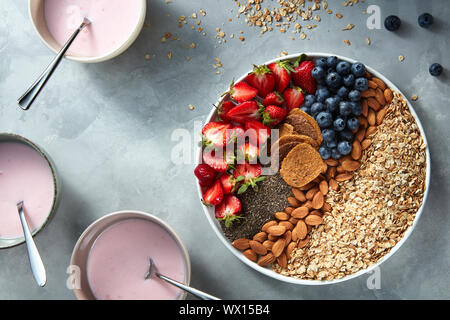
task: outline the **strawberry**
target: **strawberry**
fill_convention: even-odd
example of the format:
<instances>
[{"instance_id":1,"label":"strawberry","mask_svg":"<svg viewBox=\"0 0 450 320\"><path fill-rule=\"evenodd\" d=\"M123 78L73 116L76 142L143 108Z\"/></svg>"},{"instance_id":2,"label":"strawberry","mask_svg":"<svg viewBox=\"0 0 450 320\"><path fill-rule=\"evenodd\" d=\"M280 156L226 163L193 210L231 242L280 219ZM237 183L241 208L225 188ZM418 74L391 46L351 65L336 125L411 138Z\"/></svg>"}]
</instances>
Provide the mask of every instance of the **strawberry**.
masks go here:
<instances>
[{"instance_id":1,"label":"strawberry","mask_svg":"<svg viewBox=\"0 0 450 320\"><path fill-rule=\"evenodd\" d=\"M242 81L235 84L234 85L234 81L233 81L230 86L230 90L222 95L222 96L228 93L230 93L231 98L232 98L239 103L251 100L252 99L258 94L258 90L257 89L252 87L247 83Z\"/></svg>"},{"instance_id":2,"label":"strawberry","mask_svg":"<svg viewBox=\"0 0 450 320\"><path fill-rule=\"evenodd\" d=\"M220 180L216 180L216 181L203 195L202 203L207 206L212 206L220 204L222 201L224 196L222 186Z\"/></svg>"},{"instance_id":3,"label":"strawberry","mask_svg":"<svg viewBox=\"0 0 450 320\"><path fill-rule=\"evenodd\" d=\"M236 196L232 195L226 195L222 202L215 208L215 215L218 220L224 221L226 227L230 227L234 221L241 218L240 214L241 210L241 202Z\"/></svg>"},{"instance_id":4,"label":"strawberry","mask_svg":"<svg viewBox=\"0 0 450 320\"><path fill-rule=\"evenodd\" d=\"M238 105L229 111L226 115L226 117L237 123L244 123L248 121L256 121L260 119L260 110L257 103L254 101L247 101Z\"/></svg>"},{"instance_id":5,"label":"strawberry","mask_svg":"<svg viewBox=\"0 0 450 320\"><path fill-rule=\"evenodd\" d=\"M266 97L263 102L263 105L266 106L271 105L282 106L284 102L284 99L280 93L276 91L269 93Z\"/></svg>"},{"instance_id":6,"label":"strawberry","mask_svg":"<svg viewBox=\"0 0 450 320\"><path fill-rule=\"evenodd\" d=\"M264 180L266 176L261 176L262 168L260 164L250 164L246 162L243 164L238 164L235 168L233 174L238 182L243 181L243 183L238 190L238 194L244 193L250 185L256 192L258 188L257 182Z\"/></svg>"},{"instance_id":7,"label":"strawberry","mask_svg":"<svg viewBox=\"0 0 450 320\"><path fill-rule=\"evenodd\" d=\"M280 61L269 64L268 67L272 72L276 82L276 89L277 91L282 93L289 85L291 80L291 74L289 73L294 72L294 68L292 66L289 61Z\"/></svg>"},{"instance_id":8,"label":"strawberry","mask_svg":"<svg viewBox=\"0 0 450 320\"><path fill-rule=\"evenodd\" d=\"M312 77L311 72L314 69L315 65L313 61L305 60L307 61L302 61L305 57L303 54L297 61L294 65L294 72L292 73L292 77L295 85L300 87L305 90L309 94L314 94L316 90L316 80Z\"/></svg>"},{"instance_id":9,"label":"strawberry","mask_svg":"<svg viewBox=\"0 0 450 320\"><path fill-rule=\"evenodd\" d=\"M239 164L239 160L244 159L250 162L254 162L258 157L260 153L260 150L258 146L251 144L253 143L246 142L239 147L238 156L238 162Z\"/></svg>"},{"instance_id":10,"label":"strawberry","mask_svg":"<svg viewBox=\"0 0 450 320\"><path fill-rule=\"evenodd\" d=\"M202 144L205 146L213 145L218 147L222 147L226 145L227 141L227 129L231 129L232 125L228 123L220 122L213 122L215 121L207 123L202 130Z\"/></svg>"},{"instance_id":11,"label":"strawberry","mask_svg":"<svg viewBox=\"0 0 450 320\"><path fill-rule=\"evenodd\" d=\"M262 124L261 122L257 121L250 121L245 123L245 127L246 133L249 137L250 142L255 145L259 146L264 144L270 136L271 132L270 128Z\"/></svg>"},{"instance_id":12,"label":"strawberry","mask_svg":"<svg viewBox=\"0 0 450 320\"><path fill-rule=\"evenodd\" d=\"M227 130L227 143L235 142L239 140L237 139L241 139L244 137L245 133L245 132L244 128L240 125L236 126L235 126L232 128Z\"/></svg>"},{"instance_id":13,"label":"strawberry","mask_svg":"<svg viewBox=\"0 0 450 320\"><path fill-rule=\"evenodd\" d=\"M293 87L286 90L283 95L286 103L287 112L289 113L292 109L297 108L301 106L304 100L304 96L303 91L301 88L297 87Z\"/></svg>"},{"instance_id":14,"label":"strawberry","mask_svg":"<svg viewBox=\"0 0 450 320\"><path fill-rule=\"evenodd\" d=\"M208 147L203 150L203 162L207 164L217 172L225 172L228 168L228 166L234 162L234 152L231 150L225 150L223 149L216 153L216 148ZM224 152L226 155L219 154Z\"/></svg>"},{"instance_id":15,"label":"strawberry","mask_svg":"<svg viewBox=\"0 0 450 320\"><path fill-rule=\"evenodd\" d=\"M273 75L271 70L265 65L259 66L254 65L254 68L252 72L248 74L246 78L246 82L258 90L258 95L264 99L268 93L272 92L275 86L275 79Z\"/></svg>"},{"instance_id":16,"label":"strawberry","mask_svg":"<svg viewBox=\"0 0 450 320\"><path fill-rule=\"evenodd\" d=\"M225 195L234 192L235 187L237 183L236 180L233 175L229 174L224 174L220 176L219 179L221 183L223 191Z\"/></svg>"},{"instance_id":17,"label":"strawberry","mask_svg":"<svg viewBox=\"0 0 450 320\"><path fill-rule=\"evenodd\" d=\"M223 101L217 108L217 113L220 120L225 121L230 121L227 117L226 119L226 114L233 108L236 106L233 102L229 101Z\"/></svg>"},{"instance_id":18,"label":"strawberry","mask_svg":"<svg viewBox=\"0 0 450 320\"><path fill-rule=\"evenodd\" d=\"M212 185L216 176L216 173L213 168L206 164L200 164L195 168L194 173L197 178L201 187L208 187Z\"/></svg>"},{"instance_id":19,"label":"strawberry","mask_svg":"<svg viewBox=\"0 0 450 320\"><path fill-rule=\"evenodd\" d=\"M281 122L282 121L283 121L287 114L287 112L285 109L278 106L272 105L270 105L265 108L265 110L263 114L263 119L262 123L266 125L275 126Z\"/></svg>"}]
</instances>

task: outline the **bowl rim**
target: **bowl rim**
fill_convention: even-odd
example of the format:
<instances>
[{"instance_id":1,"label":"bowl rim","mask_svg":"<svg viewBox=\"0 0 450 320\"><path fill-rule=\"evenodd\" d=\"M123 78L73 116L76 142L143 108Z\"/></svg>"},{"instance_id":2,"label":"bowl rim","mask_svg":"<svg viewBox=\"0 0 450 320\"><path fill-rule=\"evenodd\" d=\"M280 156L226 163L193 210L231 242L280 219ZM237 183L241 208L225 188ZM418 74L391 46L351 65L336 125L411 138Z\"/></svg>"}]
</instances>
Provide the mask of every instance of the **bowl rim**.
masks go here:
<instances>
[{"instance_id":1,"label":"bowl rim","mask_svg":"<svg viewBox=\"0 0 450 320\"><path fill-rule=\"evenodd\" d=\"M72 61L86 63L94 63L103 62L114 58L121 54L131 46L137 38L143 28L146 15L147 7L147 0L141 0L141 11L137 22L135 27L128 38L118 47L110 52L100 56L89 57L77 56L66 53L64 57L65 58ZM61 48L56 48L51 45L42 35L40 31L37 27L34 19L32 14L31 5L36 0L28 0L28 16L32 23L34 29L43 43L51 50L56 54L58 53Z\"/></svg>"},{"instance_id":2,"label":"bowl rim","mask_svg":"<svg viewBox=\"0 0 450 320\"><path fill-rule=\"evenodd\" d=\"M143 219L157 224L165 229L170 234L177 244L181 251L184 258L185 266L185 284L189 286L191 279L191 262L188 250L187 249L177 232L166 222L160 218L152 214L143 211L135 210L120 210L105 215L95 220L87 227L84 230L77 240L72 252L70 260L70 265L75 265L75 260L79 251L83 241L98 224L111 217L116 218L116 220L108 224L102 228L96 239L108 228L119 221L124 220L137 218L138 219ZM85 292L86 289L82 289L72 288L72 291L77 300L87 300ZM184 300L188 294L182 290L179 299L180 300Z\"/></svg>"},{"instance_id":3,"label":"bowl rim","mask_svg":"<svg viewBox=\"0 0 450 320\"><path fill-rule=\"evenodd\" d=\"M367 268L341 278L332 280L311 280L299 279L282 275L266 267L262 267L246 258L240 251L233 247L228 239L224 236L220 227L215 218L213 209L202 205L203 211L209 223L215 232L217 236L228 250L242 262L251 268L265 275L283 282L300 285L328 285L342 282L356 278L373 270L389 259L393 254L397 252L407 239L415 228L424 209L428 196L430 181L431 162L429 148L426 136L422 125L418 116L409 100L402 92L399 88L383 75L371 67L365 64L367 70L371 73L385 82L387 86L401 94L407 103L410 111L414 118L422 136L423 141L426 145L426 170L425 189L421 206L416 213L413 223L405 233L400 241L385 255L376 263ZM263 63L265 65L282 60L293 60L304 54L312 58L336 56L341 60L354 63L359 61L341 55L319 52L307 52L303 53L296 53L285 56L272 59ZM213 108L207 116L205 123L209 123L216 114L217 110ZM202 148L197 145L197 156L195 166L200 163L202 156L201 152ZM201 201L202 193L200 186L196 180L197 193ZM235 83L243 80L251 70L236 79ZM226 98L226 94L215 103L218 105Z\"/></svg>"},{"instance_id":4,"label":"bowl rim","mask_svg":"<svg viewBox=\"0 0 450 320\"><path fill-rule=\"evenodd\" d=\"M45 161L52 174L53 184L54 189L53 196L52 205L44 221L37 228L32 231L32 235L35 236L37 234L48 225L55 214L57 210L59 204L60 194L60 182L59 177L57 173L56 167L50 156L38 145L27 138L23 136L14 133L4 132L0 132L0 143L5 142L12 142L21 143L31 148L37 152ZM25 239L24 236L14 238L0 238L0 250L11 248L25 243Z\"/></svg>"}]
</instances>

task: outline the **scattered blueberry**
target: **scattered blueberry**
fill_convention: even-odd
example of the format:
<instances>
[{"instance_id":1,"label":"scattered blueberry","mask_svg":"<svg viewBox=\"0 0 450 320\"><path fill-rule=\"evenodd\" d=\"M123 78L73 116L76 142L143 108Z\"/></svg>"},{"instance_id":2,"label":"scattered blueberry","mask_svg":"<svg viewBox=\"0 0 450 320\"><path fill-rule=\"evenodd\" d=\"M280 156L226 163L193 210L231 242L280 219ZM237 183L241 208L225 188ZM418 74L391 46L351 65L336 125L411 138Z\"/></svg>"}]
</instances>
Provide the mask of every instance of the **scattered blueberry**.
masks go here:
<instances>
[{"instance_id":1,"label":"scattered blueberry","mask_svg":"<svg viewBox=\"0 0 450 320\"><path fill-rule=\"evenodd\" d=\"M331 113L327 112L321 112L317 115L316 120L320 128L326 128L332 125L333 121L333 117L332 117Z\"/></svg>"},{"instance_id":2,"label":"scattered blueberry","mask_svg":"<svg viewBox=\"0 0 450 320\"><path fill-rule=\"evenodd\" d=\"M333 148L332 150L331 148L331 156L332 158L337 160L341 158L341 155L337 148Z\"/></svg>"},{"instance_id":3,"label":"scattered blueberry","mask_svg":"<svg viewBox=\"0 0 450 320\"><path fill-rule=\"evenodd\" d=\"M338 143L336 139L333 140L328 142L326 142L326 146L329 148L336 148Z\"/></svg>"},{"instance_id":4,"label":"scattered blueberry","mask_svg":"<svg viewBox=\"0 0 450 320\"><path fill-rule=\"evenodd\" d=\"M319 102L324 102L326 98L327 98L331 95L330 94L329 90L325 87L322 87L316 90L316 100Z\"/></svg>"},{"instance_id":5,"label":"scattered blueberry","mask_svg":"<svg viewBox=\"0 0 450 320\"><path fill-rule=\"evenodd\" d=\"M322 146L319 148L319 152L322 158L323 159L325 160L330 158L331 156L331 152L329 148L325 146Z\"/></svg>"},{"instance_id":6,"label":"scattered blueberry","mask_svg":"<svg viewBox=\"0 0 450 320\"><path fill-rule=\"evenodd\" d=\"M340 115L345 116L347 116L351 114L352 110L352 105L347 101L341 101L339 104L339 111Z\"/></svg>"},{"instance_id":7,"label":"scattered blueberry","mask_svg":"<svg viewBox=\"0 0 450 320\"><path fill-rule=\"evenodd\" d=\"M351 65L349 62L345 61L341 61L337 64L336 69L336 70L340 75L344 76L350 73L351 69Z\"/></svg>"},{"instance_id":8,"label":"scattered blueberry","mask_svg":"<svg viewBox=\"0 0 450 320\"><path fill-rule=\"evenodd\" d=\"M308 94L310 95L306 95L304 101L304 106L307 107L311 107L314 102L316 102L316 99L314 95Z\"/></svg>"},{"instance_id":9,"label":"scattered blueberry","mask_svg":"<svg viewBox=\"0 0 450 320\"><path fill-rule=\"evenodd\" d=\"M341 118L338 118L334 120L333 125L333 126L336 131L340 131L344 130L346 125L345 120Z\"/></svg>"},{"instance_id":10,"label":"scattered blueberry","mask_svg":"<svg viewBox=\"0 0 450 320\"><path fill-rule=\"evenodd\" d=\"M429 71L432 76L440 76L443 71L443 67L438 63L434 63L430 66Z\"/></svg>"},{"instance_id":11,"label":"scattered blueberry","mask_svg":"<svg viewBox=\"0 0 450 320\"><path fill-rule=\"evenodd\" d=\"M345 99L348 97L349 89L344 86L342 86L342 87L338 89L337 94L340 98Z\"/></svg>"},{"instance_id":12,"label":"scattered blueberry","mask_svg":"<svg viewBox=\"0 0 450 320\"><path fill-rule=\"evenodd\" d=\"M355 83L354 88L359 91L361 92L366 91L369 87L367 78L362 77L355 79Z\"/></svg>"},{"instance_id":13,"label":"scattered blueberry","mask_svg":"<svg viewBox=\"0 0 450 320\"><path fill-rule=\"evenodd\" d=\"M339 88L342 82L342 77L336 72L330 72L326 77L326 84L330 87L335 88Z\"/></svg>"},{"instance_id":14,"label":"scattered blueberry","mask_svg":"<svg viewBox=\"0 0 450 320\"><path fill-rule=\"evenodd\" d=\"M324 57L316 59L315 64L316 67L320 67L324 69L327 69L328 65L327 67L327 58Z\"/></svg>"},{"instance_id":15,"label":"scattered blueberry","mask_svg":"<svg viewBox=\"0 0 450 320\"><path fill-rule=\"evenodd\" d=\"M311 109L309 107L303 106L305 107L301 107L300 109L308 114L311 114Z\"/></svg>"},{"instance_id":16,"label":"scattered blueberry","mask_svg":"<svg viewBox=\"0 0 450 320\"><path fill-rule=\"evenodd\" d=\"M356 90L353 90L349 92L348 97L351 100L349 101L355 102L359 101L361 97L361 95L360 91Z\"/></svg>"},{"instance_id":17,"label":"scattered blueberry","mask_svg":"<svg viewBox=\"0 0 450 320\"><path fill-rule=\"evenodd\" d=\"M354 117L353 117L347 120L347 126L349 130L357 130L359 127L359 122L358 118Z\"/></svg>"},{"instance_id":18,"label":"scattered blueberry","mask_svg":"<svg viewBox=\"0 0 450 320\"><path fill-rule=\"evenodd\" d=\"M337 148L338 152L342 155L347 155L351 153L352 149L352 145L347 141L341 141L340 143L339 141Z\"/></svg>"},{"instance_id":19,"label":"scattered blueberry","mask_svg":"<svg viewBox=\"0 0 450 320\"><path fill-rule=\"evenodd\" d=\"M344 86L349 87L350 87L350 88L354 86L355 78L356 77L352 74L347 74L349 75L346 75L343 79Z\"/></svg>"},{"instance_id":20,"label":"scattered blueberry","mask_svg":"<svg viewBox=\"0 0 450 320\"><path fill-rule=\"evenodd\" d=\"M355 116L360 116L362 113L362 105L358 102L351 102L352 108L352 114Z\"/></svg>"},{"instance_id":21,"label":"scattered blueberry","mask_svg":"<svg viewBox=\"0 0 450 320\"><path fill-rule=\"evenodd\" d=\"M334 69L335 67L336 69L337 63L338 65L339 60L336 56L331 56L327 58L327 64L328 68Z\"/></svg>"},{"instance_id":22,"label":"scattered blueberry","mask_svg":"<svg viewBox=\"0 0 450 320\"><path fill-rule=\"evenodd\" d=\"M386 18L384 24L385 28L390 31L395 31L399 29L401 25L401 21L398 16L391 15Z\"/></svg>"},{"instance_id":23,"label":"scattered blueberry","mask_svg":"<svg viewBox=\"0 0 450 320\"><path fill-rule=\"evenodd\" d=\"M322 67L316 66L311 72L312 77L317 80L318 79L324 78L326 74L326 71Z\"/></svg>"},{"instance_id":24,"label":"scattered blueberry","mask_svg":"<svg viewBox=\"0 0 450 320\"><path fill-rule=\"evenodd\" d=\"M323 141L328 142L332 141L336 139L336 135L334 130L330 129L324 129L322 132Z\"/></svg>"},{"instance_id":25,"label":"scattered blueberry","mask_svg":"<svg viewBox=\"0 0 450 320\"><path fill-rule=\"evenodd\" d=\"M366 71L365 67L362 63L358 62L356 62L351 66L351 70L352 74L356 77L362 77L365 75L365 71Z\"/></svg>"},{"instance_id":26,"label":"scattered blueberry","mask_svg":"<svg viewBox=\"0 0 450 320\"><path fill-rule=\"evenodd\" d=\"M334 97L330 97L325 100L325 106L327 111L331 113L333 113L338 110L340 99L338 96L332 96Z\"/></svg>"},{"instance_id":27,"label":"scattered blueberry","mask_svg":"<svg viewBox=\"0 0 450 320\"><path fill-rule=\"evenodd\" d=\"M418 23L421 27L426 28L430 27L433 23L433 17L431 14L427 13L422 13L418 18Z\"/></svg>"},{"instance_id":28,"label":"scattered blueberry","mask_svg":"<svg viewBox=\"0 0 450 320\"><path fill-rule=\"evenodd\" d=\"M344 130L339 133L339 137L341 141L347 141L352 142L353 140L353 133L350 131L348 130Z\"/></svg>"},{"instance_id":29,"label":"scattered blueberry","mask_svg":"<svg viewBox=\"0 0 450 320\"><path fill-rule=\"evenodd\" d=\"M325 110L324 104L320 102L316 102L314 103L313 103L310 109L311 115L315 116L321 112Z\"/></svg>"}]
</instances>

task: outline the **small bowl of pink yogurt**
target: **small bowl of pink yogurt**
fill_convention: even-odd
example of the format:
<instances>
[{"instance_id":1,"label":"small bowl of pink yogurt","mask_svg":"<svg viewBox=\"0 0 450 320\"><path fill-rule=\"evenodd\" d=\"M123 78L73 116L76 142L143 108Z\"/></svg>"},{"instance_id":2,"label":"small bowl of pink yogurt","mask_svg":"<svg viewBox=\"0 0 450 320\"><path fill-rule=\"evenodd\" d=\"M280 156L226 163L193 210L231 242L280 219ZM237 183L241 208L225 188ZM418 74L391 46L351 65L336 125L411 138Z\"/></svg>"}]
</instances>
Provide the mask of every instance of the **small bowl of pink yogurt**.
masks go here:
<instances>
[{"instance_id":1,"label":"small bowl of pink yogurt","mask_svg":"<svg viewBox=\"0 0 450 320\"><path fill-rule=\"evenodd\" d=\"M189 285L191 273L190 259L187 251L180 238L170 226L158 217L141 211L118 211L102 217L91 224L82 234L75 245L71 259L71 269L76 271L72 275L78 278L72 280L72 289L77 299L82 300L173 300L186 298L185 292L169 284L155 276L145 279L149 266L149 257L153 260L158 272L179 282Z\"/></svg>"},{"instance_id":2,"label":"small bowl of pink yogurt","mask_svg":"<svg viewBox=\"0 0 450 320\"><path fill-rule=\"evenodd\" d=\"M24 212L30 229L33 235L39 232L50 220L56 210L59 198L59 182L54 165L49 156L36 144L24 137L10 133L0 133L0 249L7 248L21 244L25 241L17 209L17 202L24 201Z\"/></svg>"},{"instance_id":3,"label":"small bowl of pink yogurt","mask_svg":"<svg viewBox=\"0 0 450 320\"><path fill-rule=\"evenodd\" d=\"M143 27L146 14L146 0L62 0L29 0L29 15L34 27L42 41L54 52L58 52L81 23L84 17L88 17L93 22L82 30L70 47L65 57L70 60L87 63L102 62L113 58L124 52L135 41Z\"/></svg>"}]
</instances>

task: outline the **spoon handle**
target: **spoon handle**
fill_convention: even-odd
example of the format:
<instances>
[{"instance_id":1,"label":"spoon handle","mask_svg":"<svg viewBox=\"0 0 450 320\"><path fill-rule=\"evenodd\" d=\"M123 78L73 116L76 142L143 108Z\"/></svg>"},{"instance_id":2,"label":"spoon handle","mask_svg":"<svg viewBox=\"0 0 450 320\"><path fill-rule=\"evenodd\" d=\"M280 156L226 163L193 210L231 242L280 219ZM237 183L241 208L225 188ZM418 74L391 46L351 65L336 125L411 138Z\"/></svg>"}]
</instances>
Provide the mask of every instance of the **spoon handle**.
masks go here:
<instances>
[{"instance_id":1,"label":"spoon handle","mask_svg":"<svg viewBox=\"0 0 450 320\"><path fill-rule=\"evenodd\" d=\"M87 25L91 23L86 17L81 24L75 31L53 60L39 77L23 95L18 99L18 103L20 107L24 110L28 110L42 89L57 67L72 43L81 30Z\"/></svg>"},{"instance_id":2,"label":"spoon handle","mask_svg":"<svg viewBox=\"0 0 450 320\"><path fill-rule=\"evenodd\" d=\"M23 202L18 205L19 216L21 221L27 248L31 267L33 275L35 279L39 286L43 287L46 283L46 271L43 263L35 243L32 235L30 231L24 214L23 207Z\"/></svg>"},{"instance_id":3,"label":"spoon handle","mask_svg":"<svg viewBox=\"0 0 450 320\"><path fill-rule=\"evenodd\" d=\"M165 281L199 298L205 300L221 300L218 298L203 292L199 290L188 286L172 279L158 273L156 273L156 276Z\"/></svg>"}]
</instances>

